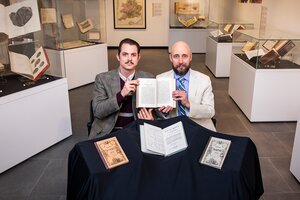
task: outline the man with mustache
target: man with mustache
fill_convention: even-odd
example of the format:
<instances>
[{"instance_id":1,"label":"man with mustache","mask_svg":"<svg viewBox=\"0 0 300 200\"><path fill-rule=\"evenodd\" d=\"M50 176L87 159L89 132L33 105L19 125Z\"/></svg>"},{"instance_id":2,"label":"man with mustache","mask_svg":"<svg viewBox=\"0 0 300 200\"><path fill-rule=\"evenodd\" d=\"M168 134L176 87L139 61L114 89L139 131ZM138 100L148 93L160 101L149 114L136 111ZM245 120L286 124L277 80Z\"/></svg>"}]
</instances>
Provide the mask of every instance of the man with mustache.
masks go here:
<instances>
[{"instance_id":1,"label":"man with mustache","mask_svg":"<svg viewBox=\"0 0 300 200\"><path fill-rule=\"evenodd\" d=\"M169 106L159 108L159 111L163 112L168 117L172 117L182 115L186 115L199 124L205 127L214 131L216 130L214 125L211 119L215 114L214 103L214 96L212 91L212 87L210 78L206 75L195 70L191 69L192 54L188 45L188 44L182 41L177 41L172 47L170 55L169 53L169 58L172 64L173 69L164 73L158 75L157 77L165 77L172 78L176 79L176 90L172 93L174 101L177 101L177 108L175 109ZM152 113L144 109L139 112L139 116L140 116L146 119L154 119Z\"/></svg>"},{"instance_id":2,"label":"man with mustache","mask_svg":"<svg viewBox=\"0 0 300 200\"><path fill-rule=\"evenodd\" d=\"M119 67L110 71L98 74L95 79L94 97L92 103L94 118L90 134L90 138L100 137L110 133L111 132L122 128L137 118L136 114L135 93L137 86L139 83L138 78L153 78L154 75L136 69L141 56L140 55L140 45L132 39L126 38L121 41L118 48L118 52L116 56L119 62ZM149 110L143 109L146 113ZM144 118L141 115L140 118Z\"/></svg>"}]
</instances>

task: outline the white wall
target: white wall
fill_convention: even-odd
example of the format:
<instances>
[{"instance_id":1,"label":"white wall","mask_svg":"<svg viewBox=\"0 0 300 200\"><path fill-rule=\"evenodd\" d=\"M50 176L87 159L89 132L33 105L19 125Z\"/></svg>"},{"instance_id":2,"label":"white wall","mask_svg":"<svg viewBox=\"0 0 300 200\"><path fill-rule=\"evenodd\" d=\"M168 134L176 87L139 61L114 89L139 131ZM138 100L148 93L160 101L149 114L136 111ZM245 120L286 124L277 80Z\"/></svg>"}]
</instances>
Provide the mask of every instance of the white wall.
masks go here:
<instances>
[{"instance_id":1,"label":"white wall","mask_svg":"<svg viewBox=\"0 0 300 200\"><path fill-rule=\"evenodd\" d=\"M118 46L119 42L123 39L127 37L131 38L139 42L141 46L168 46L168 41L169 17L168 19L169 11L169 0L162 0L158 1L150 0L146 0L146 29L114 29L113 12L113 0L106 0L106 20L107 42L108 46ZM152 16L152 2L160 2L162 5L162 16Z\"/></svg>"},{"instance_id":2,"label":"white wall","mask_svg":"<svg viewBox=\"0 0 300 200\"><path fill-rule=\"evenodd\" d=\"M299 0L263 0L263 4L262 5L267 7L268 12L267 17L267 29L272 29L279 30L290 33L298 35L300 35L300 25L299 27L300 11Z\"/></svg>"}]
</instances>

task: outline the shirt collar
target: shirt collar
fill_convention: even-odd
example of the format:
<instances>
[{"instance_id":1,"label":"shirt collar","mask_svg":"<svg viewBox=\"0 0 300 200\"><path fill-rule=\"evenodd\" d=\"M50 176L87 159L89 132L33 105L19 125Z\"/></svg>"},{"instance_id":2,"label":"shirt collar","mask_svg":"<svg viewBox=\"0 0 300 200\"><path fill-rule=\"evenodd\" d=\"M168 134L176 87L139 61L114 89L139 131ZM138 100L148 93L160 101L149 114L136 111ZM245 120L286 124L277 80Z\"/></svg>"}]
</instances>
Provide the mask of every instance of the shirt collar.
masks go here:
<instances>
[{"instance_id":1,"label":"shirt collar","mask_svg":"<svg viewBox=\"0 0 300 200\"><path fill-rule=\"evenodd\" d=\"M130 75L126 78L125 76L120 73L120 70L118 70L120 78L125 82L128 80L132 80L135 74L135 71Z\"/></svg>"},{"instance_id":2,"label":"shirt collar","mask_svg":"<svg viewBox=\"0 0 300 200\"><path fill-rule=\"evenodd\" d=\"M188 70L188 72L182 77L186 80L189 80L190 74L190 70ZM173 70L174 77L177 81L180 77L181 79L181 76L176 74Z\"/></svg>"}]
</instances>

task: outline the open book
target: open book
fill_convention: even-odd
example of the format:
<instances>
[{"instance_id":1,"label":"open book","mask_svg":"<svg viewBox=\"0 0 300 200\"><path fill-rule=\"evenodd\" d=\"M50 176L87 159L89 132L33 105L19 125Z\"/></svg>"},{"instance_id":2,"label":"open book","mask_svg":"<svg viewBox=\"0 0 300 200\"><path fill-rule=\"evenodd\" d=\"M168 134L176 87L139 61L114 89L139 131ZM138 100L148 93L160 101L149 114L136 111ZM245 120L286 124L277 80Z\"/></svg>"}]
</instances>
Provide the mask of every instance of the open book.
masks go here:
<instances>
[{"instance_id":1,"label":"open book","mask_svg":"<svg viewBox=\"0 0 300 200\"><path fill-rule=\"evenodd\" d=\"M281 57L282 57L288 53L291 50L295 47L295 43L294 43L290 40L280 40L282 41L278 41L274 47L260 58L260 62L265 65L272 64Z\"/></svg>"},{"instance_id":2,"label":"open book","mask_svg":"<svg viewBox=\"0 0 300 200\"><path fill-rule=\"evenodd\" d=\"M38 9L37 0L28 0L17 3L15 3L6 7L1 4L0 5L0 32L7 34L9 38L17 37L18 36L37 31L41 30L40 20L39 15Z\"/></svg>"},{"instance_id":3,"label":"open book","mask_svg":"<svg viewBox=\"0 0 300 200\"><path fill-rule=\"evenodd\" d=\"M98 141L94 143L103 162L107 170L124 164L128 163L129 161L121 146L118 141L116 137L112 137L110 138Z\"/></svg>"},{"instance_id":4,"label":"open book","mask_svg":"<svg viewBox=\"0 0 300 200\"><path fill-rule=\"evenodd\" d=\"M214 137L210 137L209 141L204 152L199 161L202 165L203 164L220 169L221 169L224 161L226 157L228 151L232 141L228 140Z\"/></svg>"},{"instance_id":5,"label":"open book","mask_svg":"<svg viewBox=\"0 0 300 200\"><path fill-rule=\"evenodd\" d=\"M178 122L163 129L160 128L146 123L143 124L145 125L140 125L140 132L141 148L142 152L147 153L159 155L168 156L174 154L187 148L187 143L185 134L183 126L181 121Z\"/></svg>"},{"instance_id":6,"label":"open book","mask_svg":"<svg viewBox=\"0 0 300 200\"><path fill-rule=\"evenodd\" d=\"M136 95L136 106L137 108L142 107L153 108L165 106L170 106L175 108L177 103L173 100L172 96L172 92L176 90L176 83L175 79L167 78L161 77L163 78L139 78L139 84L137 88Z\"/></svg>"},{"instance_id":7,"label":"open book","mask_svg":"<svg viewBox=\"0 0 300 200\"><path fill-rule=\"evenodd\" d=\"M44 72L48 69L50 65L48 57L43 47L40 47L33 55L30 59L25 55L9 51L10 63L11 67L11 71L19 74L34 81L35 81L42 76Z\"/></svg>"}]
</instances>

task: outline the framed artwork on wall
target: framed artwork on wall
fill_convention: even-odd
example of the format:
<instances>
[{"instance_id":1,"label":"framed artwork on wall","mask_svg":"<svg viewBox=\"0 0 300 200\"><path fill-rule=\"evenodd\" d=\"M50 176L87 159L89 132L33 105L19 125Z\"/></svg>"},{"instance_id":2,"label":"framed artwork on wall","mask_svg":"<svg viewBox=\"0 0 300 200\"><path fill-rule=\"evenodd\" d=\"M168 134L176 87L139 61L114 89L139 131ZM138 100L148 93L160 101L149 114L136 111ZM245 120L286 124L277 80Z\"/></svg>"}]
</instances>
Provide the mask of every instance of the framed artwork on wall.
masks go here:
<instances>
[{"instance_id":1,"label":"framed artwork on wall","mask_svg":"<svg viewBox=\"0 0 300 200\"><path fill-rule=\"evenodd\" d=\"M114 22L114 28L117 29L145 29L146 27L146 15L145 0L113 0Z\"/></svg>"}]
</instances>

